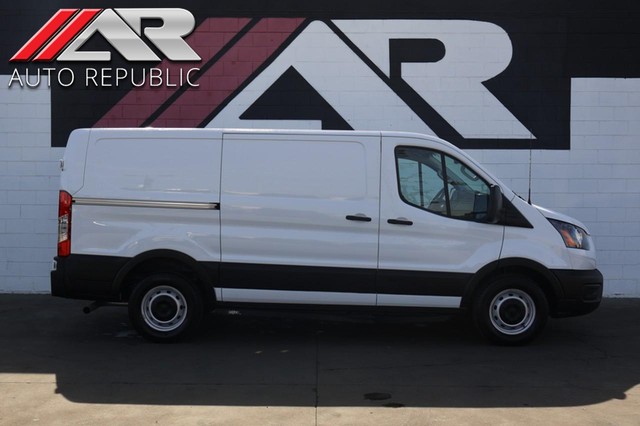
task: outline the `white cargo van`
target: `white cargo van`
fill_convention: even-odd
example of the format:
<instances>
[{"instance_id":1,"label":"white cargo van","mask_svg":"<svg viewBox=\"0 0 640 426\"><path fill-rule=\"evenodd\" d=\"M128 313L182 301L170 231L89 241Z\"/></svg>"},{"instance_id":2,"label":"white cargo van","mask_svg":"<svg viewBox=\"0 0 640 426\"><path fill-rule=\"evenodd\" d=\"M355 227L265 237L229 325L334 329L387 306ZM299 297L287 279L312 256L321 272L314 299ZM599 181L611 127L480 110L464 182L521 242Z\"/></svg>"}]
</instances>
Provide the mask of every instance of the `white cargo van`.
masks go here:
<instances>
[{"instance_id":1,"label":"white cargo van","mask_svg":"<svg viewBox=\"0 0 640 426\"><path fill-rule=\"evenodd\" d=\"M603 279L596 266L594 245L585 226L573 218L526 203L461 150L438 138L416 134L389 132L186 129L83 129L72 132L63 160L59 212L59 244L51 276L53 296L128 304L130 318L138 333L154 341L177 340L195 329L205 311L220 307L265 304L281 307L300 305L388 308L437 308L469 310L482 333L496 343L517 344L532 340L549 317L585 314L595 309L601 301Z\"/></svg>"}]
</instances>

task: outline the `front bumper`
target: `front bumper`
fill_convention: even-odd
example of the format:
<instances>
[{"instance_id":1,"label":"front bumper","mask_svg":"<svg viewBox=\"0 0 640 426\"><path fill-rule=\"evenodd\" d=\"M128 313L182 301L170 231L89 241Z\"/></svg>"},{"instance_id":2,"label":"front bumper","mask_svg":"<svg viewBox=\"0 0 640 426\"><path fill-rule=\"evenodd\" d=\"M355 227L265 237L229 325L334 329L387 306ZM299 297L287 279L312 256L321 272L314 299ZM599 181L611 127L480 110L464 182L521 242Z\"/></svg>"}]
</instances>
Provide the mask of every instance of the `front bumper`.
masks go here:
<instances>
[{"instance_id":1,"label":"front bumper","mask_svg":"<svg viewBox=\"0 0 640 426\"><path fill-rule=\"evenodd\" d=\"M582 315L592 312L599 306L602 299L603 289L603 276L599 270L594 269L592 270L552 270L562 289L563 294L552 307L551 315L554 317L566 317Z\"/></svg>"}]
</instances>

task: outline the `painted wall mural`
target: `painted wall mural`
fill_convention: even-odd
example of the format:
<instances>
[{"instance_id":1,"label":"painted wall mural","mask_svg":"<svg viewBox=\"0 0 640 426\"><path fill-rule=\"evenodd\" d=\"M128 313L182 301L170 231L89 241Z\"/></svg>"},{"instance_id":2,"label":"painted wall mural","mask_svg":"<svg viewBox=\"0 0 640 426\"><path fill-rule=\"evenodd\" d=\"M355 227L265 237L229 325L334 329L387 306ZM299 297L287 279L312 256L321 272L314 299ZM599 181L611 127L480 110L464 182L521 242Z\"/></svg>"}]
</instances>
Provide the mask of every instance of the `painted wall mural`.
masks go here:
<instances>
[{"instance_id":1,"label":"painted wall mural","mask_svg":"<svg viewBox=\"0 0 640 426\"><path fill-rule=\"evenodd\" d=\"M530 181L534 202L577 218L589 228L597 245L599 267L605 276L605 295L640 297L640 3L627 0L483 0L235 0L231 1L105 0L22 0L0 4L0 116L0 291L47 292L57 236L59 161L70 132L75 128L103 126L248 127L338 129L386 129L433 133L463 148L520 195L528 193ZM62 8L66 10L41 40L29 42ZM162 34L179 37L177 47L169 48ZM158 8L182 8L178 15ZM82 10L83 23L71 26ZM143 50L146 61L135 61ZM20 52L21 61L9 61ZM173 31L163 27L171 20ZM187 57L198 60L168 60Z\"/></svg>"},{"instance_id":2,"label":"painted wall mural","mask_svg":"<svg viewBox=\"0 0 640 426\"><path fill-rule=\"evenodd\" d=\"M185 40L202 60L195 62L128 62L98 30L73 49L112 52L109 70L88 72L93 63L63 63L69 70L86 70L71 84L52 84L52 146L64 146L70 130L80 127L237 127L396 130L435 134L463 148L494 149L569 149L570 95L572 77L636 77L640 75L639 57L630 51L640 48L640 37L635 30L625 39L615 36L633 25L623 17L624 10L611 9L616 18L617 33L589 31L599 16L598 28L610 28L615 22L587 7L573 9L570 4L534 2L521 9L495 1L486 3L483 9L465 0L440 8L416 2L401 2L397 9L359 1L331 9L332 1L320 5L292 6L283 13L283 2L274 2L270 15L262 15L255 2L245 0L231 10L222 6L205 8L193 1L179 4L195 16L195 29ZM44 23L31 17L29 24L1 45L5 57L10 58L29 36L29 31ZM29 63L16 66L18 72L36 74L44 65ZM147 28L162 26L162 20L146 19L141 25ZM111 6L103 2L90 2L102 7Z\"/></svg>"}]
</instances>

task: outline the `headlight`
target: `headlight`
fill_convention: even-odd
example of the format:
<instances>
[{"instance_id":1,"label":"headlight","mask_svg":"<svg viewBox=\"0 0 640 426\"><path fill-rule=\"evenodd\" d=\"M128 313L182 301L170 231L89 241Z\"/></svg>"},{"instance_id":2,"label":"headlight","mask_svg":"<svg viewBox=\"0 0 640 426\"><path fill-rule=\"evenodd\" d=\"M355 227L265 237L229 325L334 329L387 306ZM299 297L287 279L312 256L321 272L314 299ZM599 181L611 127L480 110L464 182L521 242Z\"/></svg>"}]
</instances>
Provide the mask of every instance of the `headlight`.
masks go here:
<instances>
[{"instance_id":1,"label":"headlight","mask_svg":"<svg viewBox=\"0 0 640 426\"><path fill-rule=\"evenodd\" d=\"M589 241L587 232L583 229L572 224L552 219L548 219L549 221L561 235L566 247L579 249L590 250Z\"/></svg>"}]
</instances>

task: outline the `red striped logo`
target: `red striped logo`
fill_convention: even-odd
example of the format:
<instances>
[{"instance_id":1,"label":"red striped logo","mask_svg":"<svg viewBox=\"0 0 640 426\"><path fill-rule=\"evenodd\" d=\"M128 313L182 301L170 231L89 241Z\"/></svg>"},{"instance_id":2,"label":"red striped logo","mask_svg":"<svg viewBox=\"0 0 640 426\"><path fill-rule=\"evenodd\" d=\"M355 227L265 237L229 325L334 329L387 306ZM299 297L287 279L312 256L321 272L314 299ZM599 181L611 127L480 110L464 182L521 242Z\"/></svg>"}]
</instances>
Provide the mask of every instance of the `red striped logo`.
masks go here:
<instances>
[{"instance_id":1,"label":"red striped logo","mask_svg":"<svg viewBox=\"0 0 640 426\"><path fill-rule=\"evenodd\" d=\"M10 60L10 62L22 62L27 61L33 57L60 29L60 28L64 26L79 9L61 9L23 46Z\"/></svg>"},{"instance_id":2,"label":"red striped logo","mask_svg":"<svg viewBox=\"0 0 640 426\"><path fill-rule=\"evenodd\" d=\"M195 19L188 10L176 8L162 8L134 9L119 8L115 9L60 9L31 39L26 42L10 60L10 62L50 62L55 60L62 61L110 61L112 52L104 51L86 51L78 49L97 31L128 61L157 61L161 60L141 37L143 35L171 61L197 61L201 59L185 41L184 37L191 33L195 26ZM164 24L160 27L142 28L142 20L147 18L161 19Z\"/></svg>"}]
</instances>

